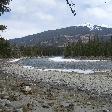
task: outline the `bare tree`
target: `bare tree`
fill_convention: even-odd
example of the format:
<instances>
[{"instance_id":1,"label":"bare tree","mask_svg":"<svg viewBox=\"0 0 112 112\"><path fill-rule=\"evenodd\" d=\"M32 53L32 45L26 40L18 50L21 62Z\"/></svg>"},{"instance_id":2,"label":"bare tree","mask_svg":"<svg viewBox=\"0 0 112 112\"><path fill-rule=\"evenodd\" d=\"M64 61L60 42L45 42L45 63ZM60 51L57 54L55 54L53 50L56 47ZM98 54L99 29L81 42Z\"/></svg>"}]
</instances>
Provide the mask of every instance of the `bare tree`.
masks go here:
<instances>
[{"instance_id":1,"label":"bare tree","mask_svg":"<svg viewBox=\"0 0 112 112\"><path fill-rule=\"evenodd\" d=\"M68 0L66 0L68 6L70 7L71 11L72 12L74 16L76 16L75 5L72 1Z\"/></svg>"}]
</instances>

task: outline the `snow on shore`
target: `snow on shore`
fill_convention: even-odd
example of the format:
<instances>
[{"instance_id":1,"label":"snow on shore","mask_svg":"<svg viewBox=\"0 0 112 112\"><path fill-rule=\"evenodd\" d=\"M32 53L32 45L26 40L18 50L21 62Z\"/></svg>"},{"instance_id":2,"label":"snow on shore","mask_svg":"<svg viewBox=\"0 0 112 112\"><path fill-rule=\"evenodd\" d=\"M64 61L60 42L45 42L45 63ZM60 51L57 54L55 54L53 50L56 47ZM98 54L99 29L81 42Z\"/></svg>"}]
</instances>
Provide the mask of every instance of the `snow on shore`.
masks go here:
<instances>
[{"instance_id":1,"label":"snow on shore","mask_svg":"<svg viewBox=\"0 0 112 112\"><path fill-rule=\"evenodd\" d=\"M30 69L34 69L34 67L30 66L22 66L25 68Z\"/></svg>"},{"instance_id":2,"label":"snow on shore","mask_svg":"<svg viewBox=\"0 0 112 112\"><path fill-rule=\"evenodd\" d=\"M75 69L46 69L43 71L52 71L65 72L71 73L72 72L79 73L88 74L93 73L95 72L91 70L87 70Z\"/></svg>"},{"instance_id":3,"label":"snow on shore","mask_svg":"<svg viewBox=\"0 0 112 112\"><path fill-rule=\"evenodd\" d=\"M28 69L32 69L30 70L35 69L37 69L39 71L46 71L44 72L53 71L51 72L55 71L53 72L59 72L72 73L86 74L101 73L99 72L105 73L106 72L110 72L110 70L93 70L89 69L85 70L79 69L40 69L30 66L23 66L23 68Z\"/></svg>"},{"instance_id":4,"label":"snow on shore","mask_svg":"<svg viewBox=\"0 0 112 112\"><path fill-rule=\"evenodd\" d=\"M43 71L52 71L63 72L72 73L72 72L84 74L90 74L95 72L93 70L89 70L88 68L88 70L74 69L38 69L36 70ZM36 69L34 67L30 66L23 66L23 68L30 69Z\"/></svg>"},{"instance_id":5,"label":"snow on shore","mask_svg":"<svg viewBox=\"0 0 112 112\"><path fill-rule=\"evenodd\" d=\"M13 63L19 61L21 58L17 59L13 59L9 61L9 62Z\"/></svg>"},{"instance_id":6,"label":"snow on shore","mask_svg":"<svg viewBox=\"0 0 112 112\"><path fill-rule=\"evenodd\" d=\"M72 59L65 59L62 57L52 57L54 58L49 58L50 61L59 62L97 62L102 60L84 60ZM103 61L104 61L104 60L103 59Z\"/></svg>"}]
</instances>

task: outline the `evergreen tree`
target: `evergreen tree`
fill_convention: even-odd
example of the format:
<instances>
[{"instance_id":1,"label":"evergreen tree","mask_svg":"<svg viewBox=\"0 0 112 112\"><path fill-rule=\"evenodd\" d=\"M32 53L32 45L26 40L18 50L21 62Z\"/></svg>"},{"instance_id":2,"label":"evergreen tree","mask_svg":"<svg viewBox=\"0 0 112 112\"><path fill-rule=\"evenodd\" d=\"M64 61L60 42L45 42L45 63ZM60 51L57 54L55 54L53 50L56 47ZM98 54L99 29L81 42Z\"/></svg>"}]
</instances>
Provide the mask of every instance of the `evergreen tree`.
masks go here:
<instances>
[{"instance_id":1,"label":"evergreen tree","mask_svg":"<svg viewBox=\"0 0 112 112\"><path fill-rule=\"evenodd\" d=\"M10 12L10 10L11 10L8 6L11 0L0 0L0 16L6 12ZM0 25L0 30L2 31L6 29L7 27L4 25Z\"/></svg>"},{"instance_id":2,"label":"evergreen tree","mask_svg":"<svg viewBox=\"0 0 112 112\"><path fill-rule=\"evenodd\" d=\"M0 40L0 56L1 58L5 58L10 57L11 53L10 55L11 52L10 45L7 40L6 40L1 37ZM0 16L6 12L10 12L10 8L8 6L11 0L0 0ZM0 25L0 31L2 31L6 29L7 27L4 25Z\"/></svg>"},{"instance_id":3,"label":"evergreen tree","mask_svg":"<svg viewBox=\"0 0 112 112\"><path fill-rule=\"evenodd\" d=\"M0 58L7 58L11 56L11 50L10 45L7 40L3 39L5 38L0 38Z\"/></svg>"},{"instance_id":4,"label":"evergreen tree","mask_svg":"<svg viewBox=\"0 0 112 112\"><path fill-rule=\"evenodd\" d=\"M64 56L67 57L83 56L88 56L86 57L92 56L96 57L103 56L108 57L112 57L112 35L110 41L105 41L105 42L98 39L100 38L96 37L96 38L91 40L90 38L88 43L83 43L80 41L79 41L76 43L69 44L65 49Z\"/></svg>"}]
</instances>

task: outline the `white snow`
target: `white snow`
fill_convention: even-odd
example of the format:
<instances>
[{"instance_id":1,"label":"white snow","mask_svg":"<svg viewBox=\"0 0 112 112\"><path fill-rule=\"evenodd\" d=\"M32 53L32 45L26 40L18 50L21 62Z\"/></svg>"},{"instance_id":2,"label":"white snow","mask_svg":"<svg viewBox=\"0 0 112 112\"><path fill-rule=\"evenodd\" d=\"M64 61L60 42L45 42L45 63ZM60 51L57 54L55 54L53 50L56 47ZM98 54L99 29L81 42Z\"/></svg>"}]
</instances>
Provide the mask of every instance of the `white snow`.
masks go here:
<instances>
[{"instance_id":1,"label":"white snow","mask_svg":"<svg viewBox=\"0 0 112 112\"><path fill-rule=\"evenodd\" d=\"M26 86L25 91L29 92L30 90L31 92L31 87L30 86Z\"/></svg>"},{"instance_id":2,"label":"white snow","mask_svg":"<svg viewBox=\"0 0 112 112\"><path fill-rule=\"evenodd\" d=\"M88 70L74 69L37 69L39 71L47 71L45 72L50 71L64 72L71 73L71 72L80 73L87 74L94 73L94 71L89 69ZM35 69L34 67L30 66L23 66L23 68L30 69Z\"/></svg>"},{"instance_id":3,"label":"white snow","mask_svg":"<svg viewBox=\"0 0 112 112\"><path fill-rule=\"evenodd\" d=\"M30 66L22 66L25 68L30 69L34 69L34 67Z\"/></svg>"},{"instance_id":4,"label":"white snow","mask_svg":"<svg viewBox=\"0 0 112 112\"><path fill-rule=\"evenodd\" d=\"M13 59L10 61L8 61L12 63L16 62L20 60L20 58L18 59Z\"/></svg>"},{"instance_id":5,"label":"white snow","mask_svg":"<svg viewBox=\"0 0 112 112\"><path fill-rule=\"evenodd\" d=\"M61 57L52 57L54 58L49 58L50 61L59 62L93 62L102 61L100 60L84 60L72 59L65 59ZM104 60L103 59L103 61L104 61Z\"/></svg>"},{"instance_id":6,"label":"white snow","mask_svg":"<svg viewBox=\"0 0 112 112\"><path fill-rule=\"evenodd\" d=\"M94 25L90 23L84 23L86 24L77 25L80 26L87 26L87 27L91 29L89 30L97 29L98 30L102 30L101 26L102 27L112 28L111 27L111 26L103 24L95 25Z\"/></svg>"},{"instance_id":7,"label":"white snow","mask_svg":"<svg viewBox=\"0 0 112 112\"><path fill-rule=\"evenodd\" d=\"M86 27L90 28L90 30L93 30L94 26L93 24L89 23L84 23L86 24L81 24L77 26L88 26Z\"/></svg>"},{"instance_id":8,"label":"white snow","mask_svg":"<svg viewBox=\"0 0 112 112\"><path fill-rule=\"evenodd\" d=\"M86 70L76 69L45 69L42 71L52 71L65 72L72 73L70 72L80 73L87 74L94 73L94 71L92 70L88 70L90 69Z\"/></svg>"}]
</instances>

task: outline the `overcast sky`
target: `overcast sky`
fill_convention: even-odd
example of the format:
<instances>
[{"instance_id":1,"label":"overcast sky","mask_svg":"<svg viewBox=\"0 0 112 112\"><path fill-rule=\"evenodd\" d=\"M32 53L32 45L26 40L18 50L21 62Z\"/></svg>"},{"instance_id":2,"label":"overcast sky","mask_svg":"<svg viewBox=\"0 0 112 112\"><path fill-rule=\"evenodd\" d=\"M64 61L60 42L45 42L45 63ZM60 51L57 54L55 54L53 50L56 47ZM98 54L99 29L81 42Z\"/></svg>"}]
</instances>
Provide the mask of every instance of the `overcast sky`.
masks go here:
<instances>
[{"instance_id":1,"label":"overcast sky","mask_svg":"<svg viewBox=\"0 0 112 112\"><path fill-rule=\"evenodd\" d=\"M14 38L18 38L23 37L29 35L35 34L43 31L56 29L71 26L80 25L88 23L90 23L94 25L103 25L112 26L112 0L71 0L76 4L76 8L77 15L74 17L66 3L66 0L13 0L10 4L10 8L13 10L9 13L6 13L0 17L0 24L4 24L8 26L8 29L2 33L0 34L6 37L5 38L9 39Z\"/></svg>"}]
</instances>

